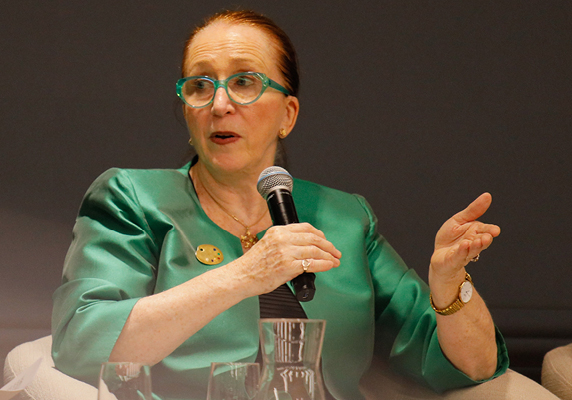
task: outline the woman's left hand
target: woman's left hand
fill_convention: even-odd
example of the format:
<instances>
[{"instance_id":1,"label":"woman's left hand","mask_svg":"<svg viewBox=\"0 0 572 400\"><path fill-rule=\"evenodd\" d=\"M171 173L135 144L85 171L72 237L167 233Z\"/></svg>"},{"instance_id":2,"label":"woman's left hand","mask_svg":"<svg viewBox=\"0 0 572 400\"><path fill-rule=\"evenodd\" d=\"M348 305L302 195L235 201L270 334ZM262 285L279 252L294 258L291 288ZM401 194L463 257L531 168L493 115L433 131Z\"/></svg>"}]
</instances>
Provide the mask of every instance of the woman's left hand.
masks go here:
<instances>
[{"instance_id":1,"label":"woman's left hand","mask_svg":"<svg viewBox=\"0 0 572 400\"><path fill-rule=\"evenodd\" d=\"M494 238L500 234L500 227L483 223L477 220L485 213L491 204L492 198L489 193L484 193L475 200L465 209L461 211L445 222L436 235L434 252L432 256L429 272L429 283L432 295L433 303L438 309L443 309L451 305L459 296L459 286L465 279L465 266L484 250L490 246ZM490 313L480 295L474 290L471 300L459 311L447 316L437 314L437 326L439 342L444 354L456 367L475 380L487 379L494 374L497 364L497 350L494 325Z\"/></svg>"},{"instance_id":2,"label":"woman's left hand","mask_svg":"<svg viewBox=\"0 0 572 400\"><path fill-rule=\"evenodd\" d=\"M430 267L432 275L436 278L443 281L458 280L459 275L464 275L464 267L484 250L490 246L494 238L501 234L498 226L477 221L488 209L492 201L492 196L488 193L483 193L466 208L455 215L444 223L436 235L434 252L431 258L431 263Z\"/></svg>"}]
</instances>

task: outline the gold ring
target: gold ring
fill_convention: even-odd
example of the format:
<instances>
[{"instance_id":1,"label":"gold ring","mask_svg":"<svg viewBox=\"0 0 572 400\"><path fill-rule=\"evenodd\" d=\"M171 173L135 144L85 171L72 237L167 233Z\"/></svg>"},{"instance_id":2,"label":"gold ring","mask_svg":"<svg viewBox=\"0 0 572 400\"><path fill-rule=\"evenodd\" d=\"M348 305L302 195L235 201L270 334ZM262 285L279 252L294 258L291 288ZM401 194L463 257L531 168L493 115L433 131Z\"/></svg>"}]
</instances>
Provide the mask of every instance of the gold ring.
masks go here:
<instances>
[{"instance_id":1,"label":"gold ring","mask_svg":"<svg viewBox=\"0 0 572 400\"><path fill-rule=\"evenodd\" d=\"M309 267L311 264L311 260L305 259L302 262L302 264L304 272L307 272Z\"/></svg>"},{"instance_id":2,"label":"gold ring","mask_svg":"<svg viewBox=\"0 0 572 400\"><path fill-rule=\"evenodd\" d=\"M470 260L473 262L477 262L479 260L480 256L480 254L478 254Z\"/></svg>"}]
</instances>

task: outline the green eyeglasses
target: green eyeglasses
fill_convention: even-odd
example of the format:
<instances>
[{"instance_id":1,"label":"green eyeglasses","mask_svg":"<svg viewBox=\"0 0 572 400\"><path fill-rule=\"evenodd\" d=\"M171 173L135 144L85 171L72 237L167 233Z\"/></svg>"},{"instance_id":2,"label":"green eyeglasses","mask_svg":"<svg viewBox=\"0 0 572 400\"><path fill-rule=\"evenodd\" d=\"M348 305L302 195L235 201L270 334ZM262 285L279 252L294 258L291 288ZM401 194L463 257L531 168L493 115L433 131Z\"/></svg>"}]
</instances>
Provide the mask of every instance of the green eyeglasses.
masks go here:
<instances>
[{"instance_id":1,"label":"green eyeglasses","mask_svg":"<svg viewBox=\"0 0 572 400\"><path fill-rule=\"evenodd\" d=\"M265 74L257 72L243 72L231 76L224 80L216 80L206 76L192 76L179 79L176 85L177 94L183 101L187 105L194 108L202 108L212 103L216 92L218 88L223 87L231 101L241 105L247 105L253 103L259 99L268 87L273 88L287 95L291 95L288 90L276 82L268 78Z\"/></svg>"}]
</instances>

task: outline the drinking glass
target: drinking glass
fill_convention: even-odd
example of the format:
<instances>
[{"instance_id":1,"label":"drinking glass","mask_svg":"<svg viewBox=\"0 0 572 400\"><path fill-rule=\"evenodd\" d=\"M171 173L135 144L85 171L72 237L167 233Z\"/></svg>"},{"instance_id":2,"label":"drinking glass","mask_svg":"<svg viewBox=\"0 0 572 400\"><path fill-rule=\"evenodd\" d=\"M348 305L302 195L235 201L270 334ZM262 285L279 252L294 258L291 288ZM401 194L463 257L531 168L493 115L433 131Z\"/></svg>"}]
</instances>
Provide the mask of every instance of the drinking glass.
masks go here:
<instances>
[{"instance_id":1,"label":"drinking glass","mask_svg":"<svg viewBox=\"0 0 572 400\"><path fill-rule=\"evenodd\" d=\"M261 346L263 361L263 370L257 400L325 400L325 390L322 380L320 369L320 360L326 321L322 320L302 319L261 319L259 323Z\"/></svg>"},{"instance_id":2,"label":"drinking glass","mask_svg":"<svg viewBox=\"0 0 572 400\"><path fill-rule=\"evenodd\" d=\"M236 363L214 362L211 365L211 371L209 379L207 400L250 400L254 399L258 391L260 372L259 364L255 363Z\"/></svg>"},{"instance_id":3,"label":"drinking glass","mask_svg":"<svg viewBox=\"0 0 572 400\"><path fill-rule=\"evenodd\" d=\"M152 400L152 393L150 371L150 367L139 363L123 362L107 362L102 364L100 372L98 394L98 400Z\"/></svg>"}]
</instances>

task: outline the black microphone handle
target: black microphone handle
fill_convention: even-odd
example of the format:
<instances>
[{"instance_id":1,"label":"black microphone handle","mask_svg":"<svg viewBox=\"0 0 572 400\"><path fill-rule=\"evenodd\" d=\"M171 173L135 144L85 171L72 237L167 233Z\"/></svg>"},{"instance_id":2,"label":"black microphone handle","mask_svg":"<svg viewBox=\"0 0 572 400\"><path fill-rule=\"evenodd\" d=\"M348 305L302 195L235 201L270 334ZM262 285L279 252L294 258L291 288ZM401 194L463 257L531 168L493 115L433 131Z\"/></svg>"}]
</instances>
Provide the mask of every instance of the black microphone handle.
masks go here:
<instances>
[{"instance_id":1,"label":"black microphone handle","mask_svg":"<svg viewBox=\"0 0 572 400\"><path fill-rule=\"evenodd\" d=\"M291 193L286 189L277 188L268 194L267 201L272 220L274 225L285 225L299 222L294 203Z\"/></svg>"},{"instance_id":2,"label":"black microphone handle","mask_svg":"<svg viewBox=\"0 0 572 400\"><path fill-rule=\"evenodd\" d=\"M277 188L270 193L266 199L268 204L272 220L274 225L285 225L299 222L291 192L285 189ZM301 302L311 301L314 296L316 288L314 283L315 277L315 273L308 273L304 272L296 277L291 281L295 291L297 300Z\"/></svg>"}]
</instances>

